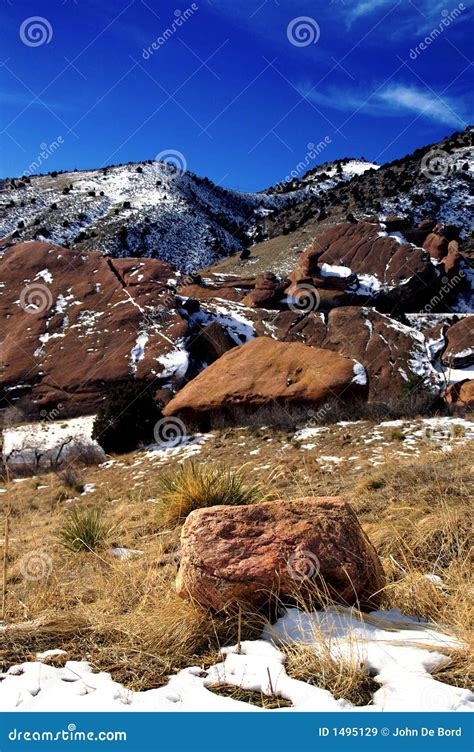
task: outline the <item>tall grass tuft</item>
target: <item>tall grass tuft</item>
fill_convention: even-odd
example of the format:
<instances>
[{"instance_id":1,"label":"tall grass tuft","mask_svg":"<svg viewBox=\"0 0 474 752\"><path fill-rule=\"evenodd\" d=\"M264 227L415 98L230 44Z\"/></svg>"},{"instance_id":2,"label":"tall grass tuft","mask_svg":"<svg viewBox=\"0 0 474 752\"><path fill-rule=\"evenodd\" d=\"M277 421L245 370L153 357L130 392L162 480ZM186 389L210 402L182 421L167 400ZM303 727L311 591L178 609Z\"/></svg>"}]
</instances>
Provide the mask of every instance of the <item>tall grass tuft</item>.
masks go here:
<instances>
[{"instance_id":1,"label":"tall grass tuft","mask_svg":"<svg viewBox=\"0 0 474 752\"><path fill-rule=\"evenodd\" d=\"M242 474L218 465L199 465L191 460L182 464L178 469L163 476L159 482L158 489L160 517L165 524L171 525L180 523L195 509L217 505L243 505L252 504L262 500L263 496L261 489L258 484L249 485Z\"/></svg>"},{"instance_id":2,"label":"tall grass tuft","mask_svg":"<svg viewBox=\"0 0 474 752\"><path fill-rule=\"evenodd\" d=\"M93 551L104 547L105 543L110 531L104 522L102 512L97 509L80 510L75 509L68 513L67 517L59 531L59 539L62 545L71 552L89 551Z\"/></svg>"}]
</instances>

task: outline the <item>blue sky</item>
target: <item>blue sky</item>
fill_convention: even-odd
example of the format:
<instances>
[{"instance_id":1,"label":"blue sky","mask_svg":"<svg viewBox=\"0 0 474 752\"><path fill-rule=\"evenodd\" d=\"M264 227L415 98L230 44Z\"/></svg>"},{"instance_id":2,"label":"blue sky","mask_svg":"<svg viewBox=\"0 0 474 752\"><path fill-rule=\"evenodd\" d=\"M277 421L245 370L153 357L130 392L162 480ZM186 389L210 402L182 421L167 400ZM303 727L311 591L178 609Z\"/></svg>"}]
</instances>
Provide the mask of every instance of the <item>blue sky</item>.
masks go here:
<instances>
[{"instance_id":1,"label":"blue sky","mask_svg":"<svg viewBox=\"0 0 474 752\"><path fill-rule=\"evenodd\" d=\"M471 122L473 3L430 0L312 0L179 0L160 2L149 0L0 0L0 176L22 175L47 145L59 140L59 148L50 149L44 170L100 167L106 164L155 158L159 154L179 152L190 170L226 186L255 191L282 179L308 154L308 144L327 143L313 164L345 156L362 156L383 163L462 128Z\"/></svg>"}]
</instances>

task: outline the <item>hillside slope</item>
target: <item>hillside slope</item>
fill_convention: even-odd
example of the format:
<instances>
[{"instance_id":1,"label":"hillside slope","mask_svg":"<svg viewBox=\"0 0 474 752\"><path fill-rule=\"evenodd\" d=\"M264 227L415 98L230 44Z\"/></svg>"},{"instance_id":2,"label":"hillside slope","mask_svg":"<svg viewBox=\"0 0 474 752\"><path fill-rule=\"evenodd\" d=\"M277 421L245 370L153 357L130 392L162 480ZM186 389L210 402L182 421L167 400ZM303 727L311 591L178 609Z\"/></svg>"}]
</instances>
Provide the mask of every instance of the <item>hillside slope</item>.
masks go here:
<instances>
[{"instance_id":1,"label":"hillside slope","mask_svg":"<svg viewBox=\"0 0 474 752\"><path fill-rule=\"evenodd\" d=\"M132 256L156 257L169 262L182 271L193 271L239 251L262 238L264 218L278 215L283 209L298 205L308 198L334 188L373 166L368 163L351 160L338 169L335 165L327 165L324 175L320 173L293 188L290 183L258 193L244 193L219 187L210 181L162 162L133 163L96 170L25 177L0 182L0 246L27 240L42 240L87 251L98 250L115 257Z\"/></svg>"}]
</instances>

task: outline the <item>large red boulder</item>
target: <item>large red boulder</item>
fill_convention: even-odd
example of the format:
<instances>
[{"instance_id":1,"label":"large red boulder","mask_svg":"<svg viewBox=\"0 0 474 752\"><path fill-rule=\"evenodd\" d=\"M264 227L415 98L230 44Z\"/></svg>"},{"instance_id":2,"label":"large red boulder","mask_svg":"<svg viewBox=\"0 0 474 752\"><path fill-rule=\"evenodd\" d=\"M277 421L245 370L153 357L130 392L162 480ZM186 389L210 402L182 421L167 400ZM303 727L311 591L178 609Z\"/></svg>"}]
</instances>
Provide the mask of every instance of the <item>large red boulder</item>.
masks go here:
<instances>
[{"instance_id":1,"label":"large red boulder","mask_svg":"<svg viewBox=\"0 0 474 752\"><path fill-rule=\"evenodd\" d=\"M474 364L474 315L464 317L448 328L446 334L446 346L442 356L442 362L446 367L455 368L466 368Z\"/></svg>"},{"instance_id":2,"label":"large red boulder","mask_svg":"<svg viewBox=\"0 0 474 752\"><path fill-rule=\"evenodd\" d=\"M289 412L292 408L316 406L336 396L347 400L365 393L365 373L362 365L329 350L319 349L296 343L279 342L267 337L259 337L226 353L181 389L165 408L165 415L178 415L185 423L206 428L215 421L232 422L234 418L243 419L249 414L255 419L255 410L262 407L280 408Z\"/></svg>"},{"instance_id":3,"label":"large red boulder","mask_svg":"<svg viewBox=\"0 0 474 752\"><path fill-rule=\"evenodd\" d=\"M352 508L344 499L333 497L310 497L288 501L282 500L247 506L217 506L195 510L187 518L181 534L181 562L176 584L177 592L183 597L215 610L225 609L238 602L260 607L275 598L285 601L291 600L303 589L318 587L338 602L346 605L359 604L364 607L376 607L384 584L383 570L379 558L364 533Z\"/></svg>"},{"instance_id":4,"label":"large red boulder","mask_svg":"<svg viewBox=\"0 0 474 752\"><path fill-rule=\"evenodd\" d=\"M393 399L398 401L405 392L407 382L417 376L424 376L427 384L432 383L434 389L438 386L439 378L427 355L425 339L423 334L371 308L350 306L331 310L326 318L318 312L313 312L304 317L282 311L272 322L276 336L281 340L302 342L314 347L332 350L362 363L366 370L368 381L368 402L387 402Z\"/></svg>"}]
</instances>

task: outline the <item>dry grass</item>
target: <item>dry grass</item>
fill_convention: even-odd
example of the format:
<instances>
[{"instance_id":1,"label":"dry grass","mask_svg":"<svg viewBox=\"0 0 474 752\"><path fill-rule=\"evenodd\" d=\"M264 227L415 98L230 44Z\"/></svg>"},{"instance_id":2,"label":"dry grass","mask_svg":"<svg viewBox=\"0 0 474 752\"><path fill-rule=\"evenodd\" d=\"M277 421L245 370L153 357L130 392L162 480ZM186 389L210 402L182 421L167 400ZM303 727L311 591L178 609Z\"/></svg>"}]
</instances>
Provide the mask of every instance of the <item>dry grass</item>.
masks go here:
<instances>
[{"instance_id":1,"label":"dry grass","mask_svg":"<svg viewBox=\"0 0 474 752\"><path fill-rule=\"evenodd\" d=\"M449 656L449 661L445 666L438 669L433 672L433 676L437 680L447 684L463 688L474 688L474 647L471 640L471 644L464 649L452 651Z\"/></svg>"},{"instance_id":2,"label":"dry grass","mask_svg":"<svg viewBox=\"0 0 474 752\"><path fill-rule=\"evenodd\" d=\"M214 693L231 699L237 701L246 703L266 709L278 709L288 707L293 707L292 702L275 694L269 695L265 695L264 693L246 689L240 687L223 684L213 684L207 685L207 689Z\"/></svg>"},{"instance_id":3,"label":"dry grass","mask_svg":"<svg viewBox=\"0 0 474 752\"><path fill-rule=\"evenodd\" d=\"M349 660L336 651L331 649L330 642L320 636L315 635L316 646L300 644L287 645L282 648L286 656L285 665L288 675L293 678L331 692L336 699L343 699L357 706L372 704L373 693L380 687L369 674L366 666L354 655Z\"/></svg>"},{"instance_id":4,"label":"dry grass","mask_svg":"<svg viewBox=\"0 0 474 752\"><path fill-rule=\"evenodd\" d=\"M163 475L159 480L158 493L159 497L158 506L159 516L165 526L173 525L183 522L190 512L199 508L217 505L243 505L255 503L262 499L263 495L258 483L249 484L244 475L240 473L219 465L204 465L189 461L184 463L175 470Z\"/></svg>"},{"instance_id":5,"label":"dry grass","mask_svg":"<svg viewBox=\"0 0 474 752\"><path fill-rule=\"evenodd\" d=\"M98 549L104 548L112 530L106 526L102 512L96 508L82 510L77 508L69 512L58 533L59 540L62 546L71 552L88 551L94 551Z\"/></svg>"},{"instance_id":6,"label":"dry grass","mask_svg":"<svg viewBox=\"0 0 474 752\"><path fill-rule=\"evenodd\" d=\"M180 519L203 500L203 490L191 494L190 508L179 500L168 518L162 501L159 516L156 501L161 499L162 473L177 475L178 459L171 459L165 469L147 460L137 465L138 454L130 454L109 468L91 467L84 471L84 482L95 484L95 490L80 498L81 509L99 509L112 530L110 544L144 551L144 555L124 562L114 558L107 548L70 554L56 539L70 502L57 500L64 487L55 473L7 485L11 514L11 530L8 566L7 631L0 633L0 663L4 668L32 657L36 652L58 647L68 651L67 658L89 660L95 669L105 670L130 689L141 690L161 685L173 673L188 665L207 667L218 660L219 647L237 642L238 620L232 614L212 614L178 598L173 588L179 560ZM467 687L472 679L473 652L468 639L473 623L473 586L471 560L471 502L474 483L473 464L465 442L450 453L440 452L427 443L420 457L400 459L390 454L400 449L399 441L384 449L385 465L360 471L358 461L346 462L330 474L317 463L318 452L346 457L367 451L362 429L350 427L342 431L336 426L322 436L323 448L306 453L291 444L288 435L269 429L219 432L204 445L199 459L201 468L212 466L216 459L237 471L244 487L254 488L259 480L265 480L266 490L278 499L309 495L343 495L353 503L364 528L380 553L387 576L383 605L426 618L465 641L468 647L462 651L452 650L452 663L440 672L441 680ZM28 581L22 574L22 560L32 552L45 552L52 562L44 578ZM253 639L261 634L262 616L250 613L244 615L241 639ZM331 676L330 668L315 667L313 655L290 658L296 673L309 663L314 677L323 675L328 683ZM260 449L252 464L244 464L251 449ZM368 681L363 667L354 666L349 673L360 673ZM443 585L426 579L427 573L439 576ZM272 466L260 471L260 464Z\"/></svg>"}]
</instances>

